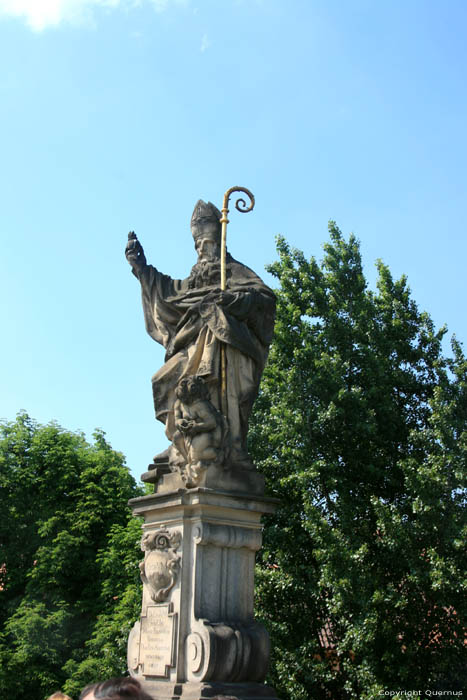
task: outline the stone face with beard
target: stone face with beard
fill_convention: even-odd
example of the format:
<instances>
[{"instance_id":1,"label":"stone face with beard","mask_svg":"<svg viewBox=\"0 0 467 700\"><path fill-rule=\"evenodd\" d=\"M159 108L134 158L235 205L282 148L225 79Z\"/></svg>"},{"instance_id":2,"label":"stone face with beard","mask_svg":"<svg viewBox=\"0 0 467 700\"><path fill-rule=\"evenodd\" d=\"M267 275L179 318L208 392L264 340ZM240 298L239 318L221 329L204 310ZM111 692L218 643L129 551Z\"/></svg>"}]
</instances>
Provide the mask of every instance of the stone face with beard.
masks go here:
<instances>
[{"instance_id":1,"label":"stone face with beard","mask_svg":"<svg viewBox=\"0 0 467 700\"><path fill-rule=\"evenodd\" d=\"M275 295L253 271L227 254L226 261L226 291L220 291L220 213L214 205L199 200L194 209L191 225L198 260L187 279L175 280L147 264L142 247L134 234L127 247L126 255L134 273L141 283L142 299L146 328L150 336L166 348L165 364L152 378L154 402L157 419L165 423L167 436L171 441L175 430L174 417L175 389L182 376L201 375L209 388L210 400L216 408L221 409L220 392L220 347L225 346L227 372L227 415L230 431L231 449L228 467L246 469L252 466L246 450L246 441L249 417L259 386L273 332L275 313Z\"/></svg>"}]
</instances>

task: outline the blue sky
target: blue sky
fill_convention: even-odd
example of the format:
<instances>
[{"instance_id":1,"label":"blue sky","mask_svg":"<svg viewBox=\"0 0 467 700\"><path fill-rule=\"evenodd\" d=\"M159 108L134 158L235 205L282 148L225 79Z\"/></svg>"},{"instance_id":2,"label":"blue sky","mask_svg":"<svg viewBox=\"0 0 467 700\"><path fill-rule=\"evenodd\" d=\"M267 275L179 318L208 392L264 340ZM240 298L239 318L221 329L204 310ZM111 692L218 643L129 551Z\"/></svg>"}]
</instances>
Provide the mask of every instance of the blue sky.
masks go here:
<instances>
[{"instance_id":1,"label":"blue sky","mask_svg":"<svg viewBox=\"0 0 467 700\"><path fill-rule=\"evenodd\" d=\"M163 350L145 334L138 283L132 276L123 255L128 230L135 229L152 264L174 277L185 277L196 260L188 225L198 197L221 204L223 192L234 184L252 189L258 203L250 215L232 213L228 233L229 251L259 273L275 258L274 236L281 232L290 243L320 258L329 218L335 219L344 233L354 232L361 241L366 273L373 285L375 260L382 257L396 277L406 273L416 302L462 341L467 341L466 294L467 3L449 0L177 0L0 0L0 84L1 298L3 302L2 382L0 417L12 420L21 408L42 423L55 419L67 428L90 434L95 427L103 428L113 446L124 453L135 476L144 471L152 456L167 446L162 427L153 418L150 378L163 362Z\"/></svg>"}]
</instances>

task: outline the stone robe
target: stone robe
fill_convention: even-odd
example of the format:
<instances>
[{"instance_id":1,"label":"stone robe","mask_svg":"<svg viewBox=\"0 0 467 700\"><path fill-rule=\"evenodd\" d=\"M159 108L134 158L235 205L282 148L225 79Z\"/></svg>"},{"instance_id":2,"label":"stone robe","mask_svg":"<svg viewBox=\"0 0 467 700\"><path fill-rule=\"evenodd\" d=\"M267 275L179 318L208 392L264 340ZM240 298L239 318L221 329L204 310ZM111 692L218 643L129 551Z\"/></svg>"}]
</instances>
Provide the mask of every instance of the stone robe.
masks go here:
<instances>
[{"instance_id":1,"label":"stone robe","mask_svg":"<svg viewBox=\"0 0 467 700\"><path fill-rule=\"evenodd\" d=\"M227 275L226 291L233 296L229 303L220 306L214 300L220 286L220 262L203 262L195 264L189 277L184 280L175 280L160 272L150 265L145 265L134 271L142 286L142 299L146 329L150 336L166 348L165 364L152 378L153 393L156 417L166 425L166 435L171 441L175 431L174 418L175 388L180 378L190 375L201 375L208 386L212 403L220 410L220 348L223 343L226 349L227 379L227 415L230 432L230 465L246 468L251 467L246 450L246 442L249 415L258 389L273 333L275 310L275 295L253 271L227 254Z\"/></svg>"}]
</instances>

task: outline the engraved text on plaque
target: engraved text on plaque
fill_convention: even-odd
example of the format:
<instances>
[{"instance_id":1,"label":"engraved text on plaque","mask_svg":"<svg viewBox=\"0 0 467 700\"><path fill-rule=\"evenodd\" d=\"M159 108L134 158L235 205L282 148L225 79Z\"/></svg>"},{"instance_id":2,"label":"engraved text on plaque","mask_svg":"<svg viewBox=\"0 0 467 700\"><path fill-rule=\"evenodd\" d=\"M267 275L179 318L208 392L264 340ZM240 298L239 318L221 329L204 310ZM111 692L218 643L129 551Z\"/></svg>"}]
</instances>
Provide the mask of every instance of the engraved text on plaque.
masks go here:
<instances>
[{"instance_id":1,"label":"engraved text on plaque","mask_svg":"<svg viewBox=\"0 0 467 700\"><path fill-rule=\"evenodd\" d=\"M169 668L175 665L174 654L174 627L176 616L171 610L171 604L161 604L157 605L148 605L145 616L141 616L141 626L139 652L139 662L143 674L153 676L168 677Z\"/></svg>"}]
</instances>

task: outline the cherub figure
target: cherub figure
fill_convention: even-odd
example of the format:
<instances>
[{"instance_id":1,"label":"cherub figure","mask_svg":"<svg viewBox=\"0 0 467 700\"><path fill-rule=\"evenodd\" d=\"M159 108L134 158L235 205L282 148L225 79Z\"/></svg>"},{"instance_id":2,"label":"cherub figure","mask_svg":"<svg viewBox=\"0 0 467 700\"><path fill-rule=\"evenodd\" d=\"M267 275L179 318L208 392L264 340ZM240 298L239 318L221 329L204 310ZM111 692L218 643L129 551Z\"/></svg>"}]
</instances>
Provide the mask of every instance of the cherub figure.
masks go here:
<instances>
[{"instance_id":1,"label":"cherub figure","mask_svg":"<svg viewBox=\"0 0 467 700\"><path fill-rule=\"evenodd\" d=\"M186 473L188 482L195 484L204 469L214 463L222 464L224 457L224 449L227 432L227 424L226 420L219 410L215 408L209 399L209 391L202 377L196 375L182 378L178 383L175 393L176 399L174 406L175 432L173 436L173 443L186 462Z\"/></svg>"}]
</instances>

